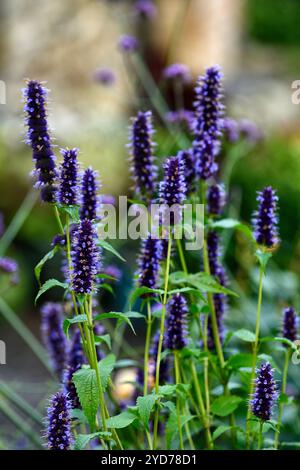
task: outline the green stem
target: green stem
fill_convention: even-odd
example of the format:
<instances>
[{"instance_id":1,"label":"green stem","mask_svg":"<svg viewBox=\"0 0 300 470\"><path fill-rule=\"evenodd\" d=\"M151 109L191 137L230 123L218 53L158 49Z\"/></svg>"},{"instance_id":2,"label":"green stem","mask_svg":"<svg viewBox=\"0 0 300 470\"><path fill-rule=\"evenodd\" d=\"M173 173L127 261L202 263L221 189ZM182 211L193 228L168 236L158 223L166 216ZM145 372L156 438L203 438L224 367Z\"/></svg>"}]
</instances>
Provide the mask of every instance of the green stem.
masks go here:
<instances>
[{"instance_id":1,"label":"green stem","mask_svg":"<svg viewBox=\"0 0 300 470\"><path fill-rule=\"evenodd\" d=\"M254 389L255 368L256 366L258 350L260 327L261 310L262 302L263 280L264 272L262 267L260 267L259 285L258 292L258 298L256 319L255 336L255 340L253 346L253 354L252 367L250 379L250 389L249 396L251 397L253 393ZM249 402L248 407L246 421L246 445L249 450L250 444L250 428L251 406Z\"/></svg>"},{"instance_id":2,"label":"green stem","mask_svg":"<svg viewBox=\"0 0 300 470\"><path fill-rule=\"evenodd\" d=\"M176 404L177 418L180 446L180 450L184 450L183 436L182 432L181 415L181 400L179 395L177 391ZM175 376L175 383L177 386L180 382L179 362L178 351L174 350L174 356Z\"/></svg>"},{"instance_id":3,"label":"green stem","mask_svg":"<svg viewBox=\"0 0 300 470\"><path fill-rule=\"evenodd\" d=\"M180 260L183 270L185 274L188 274L187 264L186 263L184 254L182 246L181 241L180 239L176 239L176 242L178 250Z\"/></svg>"},{"instance_id":4,"label":"green stem","mask_svg":"<svg viewBox=\"0 0 300 470\"><path fill-rule=\"evenodd\" d=\"M151 305L149 300L147 303L147 317L146 324L147 322L146 341L145 345L144 362L144 383L143 390L144 396L147 395L148 391L148 377L149 355L150 346L151 334L151 328L152 324L151 311Z\"/></svg>"},{"instance_id":5,"label":"green stem","mask_svg":"<svg viewBox=\"0 0 300 470\"><path fill-rule=\"evenodd\" d=\"M159 390L159 386L160 368L162 347L164 335L166 308L168 289L170 268L170 264L172 243L172 237L170 232L168 243L168 248L166 264L165 277L164 291L162 312L160 326L160 333L158 345L157 358L156 365L155 388L155 393L158 394ZM157 405L154 420L153 445L153 450L155 450L157 446L158 423L159 417L159 408Z\"/></svg>"},{"instance_id":6,"label":"green stem","mask_svg":"<svg viewBox=\"0 0 300 470\"><path fill-rule=\"evenodd\" d=\"M282 382L282 386L281 390L282 394L286 393L287 378L288 372L288 368L291 354L291 350L287 349L285 352L285 359L283 371ZM274 445L275 449L278 449L279 443L279 439L281 427L282 415L283 415L284 403L281 401L279 405L279 412L277 426L275 436Z\"/></svg>"},{"instance_id":7,"label":"green stem","mask_svg":"<svg viewBox=\"0 0 300 470\"><path fill-rule=\"evenodd\" d=\"M262 419L261 421L260 419L259 431L258 435L258 439L257 450L260 450L261 449L262 439L263 423Z\"/></svg>"}]
</instances>

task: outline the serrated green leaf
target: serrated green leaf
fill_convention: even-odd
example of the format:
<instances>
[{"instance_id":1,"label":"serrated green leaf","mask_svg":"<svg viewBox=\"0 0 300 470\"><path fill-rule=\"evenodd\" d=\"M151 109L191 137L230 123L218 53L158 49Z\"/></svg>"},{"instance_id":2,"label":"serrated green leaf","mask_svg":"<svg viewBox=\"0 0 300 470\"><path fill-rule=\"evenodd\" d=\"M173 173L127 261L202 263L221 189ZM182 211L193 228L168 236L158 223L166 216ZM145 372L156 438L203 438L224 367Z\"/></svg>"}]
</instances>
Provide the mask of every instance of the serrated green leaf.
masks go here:
<instances>
[{"instance_id":1,"label":"serrated green leaf","mask_svg":"<svg viewBox=\"0 0 300 470\"><path fill-rule=\"evenodd\" d=\"M110 438L112 433L108 432L94 432L96 433L88 434L78 434L76 437L74 445L74 450L81 450L85 448L91 440L95 439L96 438L100 438L106 440Z\"/></svg>"},{"instance_id":2,"label":"serrated green leaf","mask_svg":"<svg viewBox=\"0 0 300 470\"><path fill-rule=\"evenodd\" d=\"M107 387L110 376L114 368L116 360L116 358L114 354L108 354L104 359L100 360L98 364L99 368L100 374L101 383L103 391L105 391Z\"/></svg>"},{"instance_id":3,"label":"serrated green leaf","mask_svg":"<svg viewBox=\"0 0 300 470\"><path fill-rule=\"evenodd\" d=\"M212 435L213 442L215 440L223 434L228 431L231 430L231 426L225 425L219 425L214 431Z\"/></svg>"},{"instance_id":4,"label":"serrated green leaf","mask_svg":"<svg viewBox=\"0 0 300 470\"><path fill-rule=\"evenodd\" d=\"M153 409L155 404L160 397L159 395L154 394L150 394L142 397L138 397L136 402L138 409L139 414L143 423L148 430L149 428L149 423L150 415Z\"/></svg>"},{"instance_id":5,"label":"serrated green leaf","mask_svg":"<svg viewBox=\"0 0 300 470\"><path fill-rule=\"evenodd\" d=\"M95 419L97 412L99 404L99 393L97 383L95 370L91 369L79 369L73 376L73 381L75 385L77 394L84 413L92 429L94 428L95 424Z\"/></svg>"},{"instance_id":6,"label":"serrated green leaf","mask_svg":"<svg viewBox=\"0 0 300 470\"><path fill-rule=\"evenodd\" d=\"M240 329L233 333L233 337L234 336L246 342L255 342L255 334L252 332L246 329Z\"/></svg>"},{"instance_id":7,"label":"serrated green leaf","mask_svg":"<svg viewBox=\"0 0 300 470\"><path fill-rule=\"evenodd\" d=\"M240 353L230 357L227 362L227 366L232 369L237 370L241 368L245 368L252 367L252 365L253 359L251 354L244 353Z\"/></svg>"},{"instance_id":8,"label":"serrated green leaf","mask_svg":"<svg viewBox=\"0 0 300 470\"><path fill-rule=\"evenodd\" d=\"M238 407L242 400L243 399L237 396L231 395L229 396L221 396L215 399L212 404L211 407L211 412L216 415L219 416L224 417L229 415L230 414Z\"/></svg>"},{"instance_id":9,"label":"serrated green leaf","mask_svg":"<svg viewBox=\"0 0 300 470\"><path fill-rule=\"evenodd\" d=\"M105 250L111 253L124 262L126 262L126 261L121 255L111 244L104 240L99 239L97 244Z\"/></svg>"},{"instance_id":10,"label":"serrated green leaf","mask_svg":"<svg viewBox=\"0 0 300 470\"><path fill-rule=\"evenodd\" d=\"M72 318L68 318L64 319L63 326L63 330L67 337L68 337L68 333L69 329L72 324L81 323L83 323L87 321L87 317L85 314L81 314Z\"/></svg>"},{"instance_id":11,"label":"serrated green leaf","mask_svg":"<svg viewBox=\"0 0 300 470\"><path fill-rule=\"evenodd\" d=\"M52 259L59 249L59 248L60 247L56 246L46 254L39 262L35 267L34 270L35 276L39 284L40 284L40 277L41 271L44 265L47 261Z\"/></svg>"},{"instance_id":12,"label":"serrated green leaf","mask_svg":"<svg viewBox=\"0 0 300 470\"><path fill-rule=\"evenodd\" d=\"M70 223L79 223L80 220L79 213L80 206L78 205L73 205L57 204L57 206L60 212L62 212L68 215L71 219Z\"/></svg>"},{"instance_id":13,"label":"serrated green leaf","mask_svg":"<svg viewBox=\"0 0 300 470\"><path fill-rule=\"evenodd\" d=\"M133 423L137 418L137 416L129 411L124 411L118 415L111 417L105 421L108 428L121 429L126 427Z\"/></svg>"},{"instance_id":14,"label":"serrated green leaf","mask_svg":"<svg viewBox=\"0 0 300 470\"><path fill-rule=\"evenodd\" d=\"M130 318L144 318L144 316L138 312L130 311L128 312L114 312L102 313L96 316L95 318L96 322L97 320L110 319L116 319L118 320L117 327L120 326L121 323L126 322L131 328L135 335L135 331L133 326L130 320Z\"/></svg>"},{"instance_id":15,"label":"serrated green leaf","mask_svg":"<svg viewBox=\"0 0 300 470\"><path fill-rule=\"evenodd\" d=\"M187 274L178 270L170 275L170 284L187 284L197 289L202 292L221 293L226 295L237 296L237 294L231 290L226 288L217 282L217 280L212 276L205 273L201 272L194 274Z\"/></svg>"},{"instance_id":16,"label":"serrated green leaf","mask_svg":"<svg viewBox=\"0 0 300 470\"><path fill-rule=\"evenodd\" d=\"M67 289L69 284L61 282L55 279L49 279L43 284L38 293L35 299L35 305L40 296L50 289L54 287L60 287L64 289Z\"/></svg>"}]
</instances>

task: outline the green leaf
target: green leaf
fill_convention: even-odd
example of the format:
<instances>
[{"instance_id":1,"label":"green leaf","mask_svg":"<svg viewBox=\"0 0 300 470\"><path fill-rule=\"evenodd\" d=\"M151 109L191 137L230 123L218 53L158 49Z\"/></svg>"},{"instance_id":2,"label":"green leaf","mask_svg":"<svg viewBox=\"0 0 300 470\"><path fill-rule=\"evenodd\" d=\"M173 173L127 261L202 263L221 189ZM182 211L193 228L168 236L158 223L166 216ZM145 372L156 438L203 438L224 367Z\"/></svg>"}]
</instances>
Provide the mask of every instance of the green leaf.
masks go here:
<instances>
[{"instance_id":1,"label":"green leaf","mask_svg":"<svg viewBox=\"0 0 300 470\"><path fill-rule=\"evenodd\" d=\"M74 446L74 450L81 450L85 448L91 440L95 439L96 437L101 438L105 440L109 439L111 437L111 433L109 432L94 432L96 433L88 434L78 434L75 440Z\"/></svg>"},{"instance_id":2,"label":"green leaf","mask_svg":"<svg viewBox=\"0 0 300 470\"><path fill-rule=\"evenodd\" d=\"M74 408L76 409L71 409L71 418L74 419L78 420L80 424L88 424L88 423L87 419L82 410L83 409Z\"/></svg>"},{"instance_id":3,"label":"green leaf","mask_svg":"<svg viewBox=\"0 0 300 470\"><path fill-rule=\"evenodd\" d=\"M170 296L174 295L178 293L188 293L196 295L201 298L201 300L205 301L206 303L206 299L205 298L200 291L194 288L188 287L182 287L184 288L180 288L169 291L168 294Z\"/></svg>"},{"instance_id":4,"label":"green leaf","mask_svg":"<svg viewBox=\"0 0 300 470\"><path fill-rule=\"evenodd\" d=\"M137 419L137 416L129 411L124 411L118 415L111 417L105 421L108 428L121 429L127 427Z\"/></svg>"},{"instance_id":5,"label":"green leaf","mask_svg":"<svg viewBox=\"0 0 300 470\"><path fill-rule=\"evenodd\" d=\"M162 289L153 289L146 287L142 286L144 287L139 287L136 289L135 289L130 298L130 304L133 305L138 298L145 294L150 294L150 293L162 295L164 294L164 290Z\"/></svg>"},{"instance_id":6,"label":"green leaf","mask_svg":"<svg viewBox=\"0 0 300 470\"><path fill-rule=\"evenodd\" d=\"M105 343L110 350L111 348L111 338L109 334L104 334L106 335L99 335L101 336L94 335L95 340L96 344Z\"/></svg>"},{"instance_id":7,"label":"green leaf","mask_svg":"<svg viewBox=\"0 0 300 470\"><path fill-rule=\"evenodd\" d=\"M68 337L68 332L71 325L71 324L82 323L86 322L87 321L87 317L85 314L81 314L72 318L68 318L64 319L63 326L63 330L67 337Z\"/></svg>"},{"instance_id":8,"label":"green leaf","mask_svg":"<svg viewBox=\"0 0 300 470\"><path fill-rule=\"evenodd\" d=\"M96 277L100 279L106 279L110 280L115 281L118 279L114 277L105 273L99 273Z\"/></svg>"},{"instance_id":9,"label":"green leaf","mask_svg":"<svg viewBox=\"0 0 300 470\"><path fill-rule=\"evenodd\" d=\"M41 271L45 263L49 260L51 260L59 249L59 248L60 247L56 246L46 254L39 262L35 267L34 270L35 276L39 284L40 284L40 277Z\"/></svg>"},{"instance_id":10,"label":"green leaf","mask_svg":"<svg viewBox=\"0 0 300 470\"><path fill-rule=\"evenodd\" d=\"M58 209L62 212L68 215L71 219L70 223L78 223L80 220L79 214L79 210L80 206L78 205L71 205L57 204Z\"/></svg>"},{"instance_id":11,"label":"green leaf","mask_svg":"<svg viewBox=\"0 0 300 470\"><path fill-rule=\"evenodd\" d=\"M233 336L235 336L240 339L246 342L255 342L255 334L252 332L246 329L241 329L234 332Z\"/></svg>"},{"instance_id":12,"label":"green leaf","mask_svg":"<svg viewBox=\"0 0 300 470\"><path fill-rule=\"evenodd\" d=\"M114 290L112 286L111 285L106 283L102 283L100 286L100 288L105 290L109 292L114 296L115 296Z\"/></svg>"},{"instance_id":13,"label":"green leaf","mask_svg":"<svg viewBox=\"0 0 300 470\"><path fill-rule=\"evenodd\" d=\"M287 338L279 337L273 337L270 336L266 337L260 338L260 343L267 342L277 342L283 344L285 344L293 349L297 348L296 347L294 343L288 339Z\"/></svg>"},{"instance_id":14,"label":"green leaf","mask_svg":"<svg viewBox=\"0 0 300 470\"><path fill-rule=\"evenodd\" d=\"M252 354L240 353L230 357L227 362L227 366L232 369L237 370L241 368L247 368L252 366L252 360L253 362Z\"/></svg>"},{"instance_id":15,"label":"green leaf","mask_svg":"<svg viewBox=\"0 0 300 470\"><path fill-rule=\"evenodd\" d=\"M40 296L50 289L54 287L60 287L64 289L67 289L69 284L61 282L55 279L49 279L43 284L38 293L35 299L35 305Z\"/></svg>"},{"instance_id":16,"label":"green leaf","mask_svg":"<svg viewBox=\"0 0 300 470\"><path fill-rule=\"evenodd\" d=\"M105 250L111 253L124 262L126 262L126 261L121 255L111 244L104 240L98 240L98 242L97 244Z\"/></svg>"},{"instance_id":17,"label":"green leaf","mask_svg":"<svg viewBox=\"0 0 300 470\"><path fill-rule=\"evenodd\" d=\"M268 262L272 256L272 253L270 252L265 252L260 249L257 249L255 253L256 259L258 260L259 264L263 271L264 273Z\"/></svg>"},{"instance_id":18,"label":"green leaf","mask_svg":"<svg viewBox=\"0 0 300 470\"><path fill-rule=\"evenodd\" d=\"M201 272L194 274L186 274L183 272L179 271L171 274L170 277L170 283L175 284L188 284L202 292L221 293L228 295L237 296L233 291L219 284L216 279L212 276L205 273Z\"/></svg>"},{"instance_id":19,"label":"green leaf","mask_svg":"<svg viewBox=\"0 0 300 470\"><path fill-rule=\"evenodd\" d=\"M131 311L129 312L114 312L102 313L98 315L94 318L97 322L97 320L110 319L117 319L118 321L117 325L118 327L121 323L126 322L131 328L135 335L135 331L133 326L130 320L130 318L144 318L144 316L138 312Z\"/></svg>"},{"instance_id":20,"label":"green leaf","mask_svg":"<svg viewBox=\"0 0 300 470\"><path fill-rule=\"evenodd\" d=\"M242 400L243 399L237 396L232 395L230 396L221 396L215 399L211 405L211 409L212 413L218 416L224 417L229 415L230 414L238 407Z\"/></svg>"},{"instance_id":21,"label":"green leaf","mask_svg":"<svg viewBox=\"0 0 300 470\"><path fill-rule=\"evenodd\" d=\"M105 391L111 374L114 368L116 360L116 358L114 354L108 354L104 359L100 360L98 364L99 368L100 374L101 383L103 391Z\"/></svg>"},{"instance_id":22,"label":"green leaf","mask_svg":"<svg viewBox=\"0 0 300 470\"><path fill-rule=\"evenodd\" d=\"M215 440L219 437L224 433L230 430L231 428L231 426L225 425L219 425L214 431L212 437L213 440Z\"/></svg>"},{"instance_id":23,"label":"green leaf","mask_svg":"<svg viewBox=\"0 0 300 470\"><path fill-rule=\"evenodd\" d=\"M84 413L88 420L90 426L93 430L95 423L95 419L97 412L99 404L99 393L97 383L95 370L86 368L78 370L73 376L73 379L79 399L81 405Z\"/></svg>"},{"instance_id":24,"label":"green leaf","mask_svg":"<svg viewBox=\"0 0 300 470\"><path fill-rule=\"evenodd\" d=\"M149 423L150 415L153 409L155 404L160 397L159 395L154 394L150 394L142 397L141 396L137 398L137 402L136 402L138 409L139 414L143 423L148 430L149 428Z\"/></svg>"},{"instance_id":25,"label":"green leaf","mask_svg":"<svg viewBox=\"0 0 300 470\"><path fill-rule=\"evenodd\" d=\"M233 228L240 231L246 235L249 239L253 241L254 239L253 235L253 231L251 229L248 225L244 224L237 220L229 218L225 219L224 219L213 222L210 226L215 229L233 229Z\"/></svg>"}]
</instances>

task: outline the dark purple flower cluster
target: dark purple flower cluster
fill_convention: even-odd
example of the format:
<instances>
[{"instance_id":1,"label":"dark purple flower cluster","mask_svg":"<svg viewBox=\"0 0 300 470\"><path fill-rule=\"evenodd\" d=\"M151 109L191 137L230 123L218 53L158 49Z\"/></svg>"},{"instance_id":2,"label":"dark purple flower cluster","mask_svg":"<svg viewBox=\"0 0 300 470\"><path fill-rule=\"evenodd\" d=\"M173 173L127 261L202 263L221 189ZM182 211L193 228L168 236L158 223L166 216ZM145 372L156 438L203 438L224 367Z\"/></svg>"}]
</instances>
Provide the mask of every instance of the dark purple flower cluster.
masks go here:
<instances>
[{"instance_id":1,"label":"dark purple flower cluster","mask_svg":"<svg viewBox=\"0 0 300 470\"><path fill-rule=\"evenodd\" d=\"M94 73L94 80L99 83L106 86L110 86L114 84L116 81L116 76L114 72L109 68L105 67L104 67L97 69Z\"/></svg>"},{"instance_id":2,"label":"dark purple flower cluster","mask_svg":"<svg viewBox=\"0 0 300 470\"><path fill-rule=\"evenodd\" d=\"M47 446L49 450L70 450L72 442L71 429L71 415L70 417L71 406L66 394L63 392L58 392L52 397L47 411L48 419L48 423L46 435L47 439Z\"/></svg>"},{"instance_id":3,"label":"dark purple flower cluster","mask_svg":"<svg viewBox=\"0 0 300 470\"><path fill-rule=\"evenodd\" d=\"M90 167L84 171L82 180L81 189L82 199L81 197L80 216L81 220L85 218L92 221L97 219L99 215L98 213L100 201L98 194L97 195L100 185L98 179L98 173Z\"/></svg>"},{"instance_id":4,"label":"dark purple flower cluster","mask_svg":"<svg viewBox=\"0 0 300 470\"><path fill-rule=\"evenodd\" d=\"M277 226L278 222L277 211L277 207L278 197L275 190L270 186L268 186L258 193L257 200L259 204L258 209L254 214L253 218L254 236L257 243L268 248L271 248L275 246L279 243L278 231Z\"/></svg>"},{"instance_id":5,"label":"dark purple flower cluster","mask_svg":"<svg viewBox=\"0 0 300 470\"><path fill-rule=\"evenodd\" d=\"M64 373L63 382L65 389L65 391L71 404L72 408L81 408L79 400L73 380L73 374L80 369L85 362L85 358L82 347L81 340L80 330L76 329L73 335L70 347L68 353L67 361L67 365Z\"/></svg>"},{"instance_id":6,"label":"dark purple flower cluster","mask_svg":"<svg viewBox=\"0 0 300 470\"><path fill-rule=\"evenodd\" d=\"M136 194L148 202L153 198L153 194L155 190L156 184L157 169L154 164L153 149L154 144L152 140L152 136L154 132L152 124L152 114L149 110L148 112L138 112L137 116L132 119L132 124L129 141L130 139L129 147L131 151L131 171L134 182L134 187Z\"/></svg>"},{"instance_id":7,"label":"dark purple flower cluster","mask_svg":"<svg viewBox=\"0 0 300 470\"><path fill-rule=\"evenodd\" d=\"M184 174L186 186L186 194L189 195L195 190L195 179L196 175L195 168L194 154L192 149L185 149L187 150L183 150L178 153L179 156L183 162L184 166Z\"/></svg>"},{"instance_id":8,"label":"dark purple flower cluster","mask_svg":"<svg viewBox=\"0 0 300 470\"><path fill-rule=\"evenodd\" d=\"M97 235L91 221L87 219L83 219L80 223L78 229L74 235L72 256L73 262L72 285L73 290L78 294L90 294L96 286L96 276L100 271L100 251L96 244Z\"/></svg>"},{"instance_id":9,"label":"dark purple flower cluster","mask_svg":"<svg viewBox=\"0 0 300 470\"><path fill-rule=\"evenodd\" d=\"M41 189L41 199L45 202L55 202L56 198L56 184L57 172L55 164L55 157L53 153L49 130L47 120L47 112L46 108L47 98L47 89L40 83L34 80L30 80L23 92L25 103L24 109L25 113L25 123L27 127L27 143L32 147L33 155L33 159L35 163L35 174L37 178L37 184Z\"/></svg>"},{"instance_id":10,"label":"dark purple flower cluster","mask_svg":"<svg viewBox=\"0 0 300 470\"><path fill-rule=\"evenodd\" d=\"M223 184L217 184L210 186L207 191L207 211L209 215L221 215L223 209L226 203L226 192Z\"/></svg>"},{"instance_id":11,"label":"dark purple flower cluster","mask_svg":"<svg viewBox=\"0 0 300 470\"><path fill-rule=\"evenodd\" d=\"M118 44L120 50L125 53L130 53L136 51L138 47L138 41L136 37L131 35L124 35L120 37Z\"/></svg>"},{"instance_id":12,"label":"dark purple flower cluster","mask_svg":"<svg viewBox=\"0 0 300 470\"><path fill-rule=\"evenodd\" d=\"M219 244L219 238L216 232L210 230L207 237L207 242L209 261L211 275L213 275L222 286L227 286L227 279L224 268L220 262L221 251ZM224 334L223 317L226 312L227 308L227 296L223 294L214 294L213 298L218 328L219 338L222 345L224 338ZM208 349L213 350L215 346L212 327L211 316L209 316L208 320L207 343Z\"/></svg>"},{"instance_id":13,"label":"dark purple flower cluster","mask_svg":"<svg viewBox=\"0 0 300 470\"><path fill-rule=\"evenodd\" d=\"M178 80L182 82L183 83L187 83L191 81L191 74L189 68L184 64L179 63L175 63L170 65L163 70L163 74L164 78L174 80Z\"/></svg>"},{"instance_id":14,"label":"dark purple flower cluster","mask_svg":"<svg viewBox=\"0 0 300 470\"><path fill-rule=\"evenodd\" d=\"M137 0L134 5L134 13L143 19L151 20L156 16L157 12L157 8L155 4L154 4L152 0Z\"/></svg>"},{"instance_id":15,"label":"dark purple flower cluster","mask_svg":"<svg viewBox=\"0 0 300 470\"><path fill-rule=\"evenodd\" d=\"M56 246L65 246L66 244L66 236L64 235L58 234L54 236L52 242L51 241L51 246L55 247Z\"/></svg>"},{"instance_id":16,"label":"dark purple flower cluster","mask_svg":"<svg viewBox=\"0 0 300 470\"><path fill-rule=\"evenodd\" d=\"M194 132L194 141L193 146L195 155L197 174L200 179L206 180L216 173L218 166L215 161L215 157L219 151L221 134L223 123L223 113L224 107L221 101L222 97L222 74L218 65L207 69L205 75L199 78L196 89L195 113Z\"/></svg>"},{"instance_id":17,"label":"dark purple flower cluster","mask_svg":"<svg viewBox=\"0 0 300 470\"><path fill-rule=\"evenodd\" d=\"M169 209L176 204L181 206L186 198L187 189L185 179L185 164L181 154L176 156L167 158L163 166L164 170L164 178L159 185L159 203L166 205ZM173 213L170 221L167 221L163 213L163 223L173 225L179 221L181 214L177 214Z\"/></svg>"},{"instance_id":18,"label":"dark purple flower cluster","mask_svg":"<svg viewBox=\"0 0 300 470\"><path fill-rule=\"evenodd\" d=\"M171 350L180 350L186 346L187 342L187 319L188 309L186 300L180 293L176 293L171 299L167 306L167 322L166 337L165 339L166 343L166 347Z\"/></svg>"},{"instance_id":19,"label":"dark purple flower cluster","mask_svg":"<svg viewBox=\"0 0 300 470\"><path fill-rule=\"evenodd\" d=\"M58 201L62 204L67 205L76 205L78 202L78 195L79 191L78 186L78 160L77 162L78 149L74 148L75 149L62 149L61 153L63 157L63 161L61 165L59 183L58 197Z\"/></svg>"},{"instance_id":20,"label":"dark purple flower cluster","mask_svg":"<svg viewBox=\"0 0 300 470\"><path fill-rule=\"evenodd\" d=\"M60 303L49 302L43 305L41 309L41 330L43 341L48 352L53 369L61 381L66 362L66 353L67 347L66 338L63 329L63 311Z\"/></svg>"},{"instance_id":21,"label":"dark purple flower cluster","mask_svg":"<svg viewBox=\"0 0 300 470\"><path fill-rule=\"evenodd\" d=\"M274 404L278 396L276 384L272 374L274 370L269 363L263 363L260 368L256 370L257 376L255 380L255 390L253 395L251 398L251 408L252 412L255 416L263 421L267 421L271 419Z\"/></svg>"},{"instance_id":22,"label":"dark purple flower cluster","mask_svg":"<svg viewBox=\"0 0 300 470\"><path fill-rule=\"evenodd\" d=\"M157 288L157 283L158 278L160 263L159 265L162 255L162 249L161 240L154 238L149 234L147 238L141 241L141 248L139 257L138 262L138 284L140 287Z\"/></svg>"},{"instance_id":23,"label":"dark purple flower cluster","mask_svg":"<svg viewBox=\"0 0 300 470\"><path fill-rule=\"evenodd\" d=\"M288 307L284 309L283 314L283 323L282 336L287 339L288 339L293 342L297 340L298 336L298 317L296 312L294 308L292 307Z\"/></svg>"}]
</instances>

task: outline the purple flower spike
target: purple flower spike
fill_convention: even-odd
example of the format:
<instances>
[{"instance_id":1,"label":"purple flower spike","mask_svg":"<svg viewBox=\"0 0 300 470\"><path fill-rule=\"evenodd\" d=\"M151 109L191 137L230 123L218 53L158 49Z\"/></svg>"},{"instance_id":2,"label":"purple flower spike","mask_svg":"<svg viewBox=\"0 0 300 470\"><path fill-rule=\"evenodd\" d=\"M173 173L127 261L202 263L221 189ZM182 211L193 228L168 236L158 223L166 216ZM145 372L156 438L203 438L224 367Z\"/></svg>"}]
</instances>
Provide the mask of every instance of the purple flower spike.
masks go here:
<instances>
[{"instance_id":1,"label":"purple flower spike","mask_svg":"<svg viewBox=\"0 0 300 470\"><path fill-rule=\"evenodd\" d=\"M187 190L185 179L185 163L183 158L181 154L174 157L169 157L165 162L163 166L164 170L164 179L160 182L159 187L159 200L160 204L164 204L170 208L175 204L181 206L184 202L186 198L186 194ZM178 222L181 214L171 214L173 220L170 220L170 224L173 225Z\"/></svg>"},{"instance_id":2,"label":"purple flower spike","mask_svg":"<svg viewBox=\"0 0 300 470\"><path fill-rule=\"evenodd\" d=\"M46 435L47 439L47 446L49 450L70 450L72 442L71 429L71 419L70 414L71 406L66 394L63 392L58 392L51 398L50 405L47 410L48 420L48 426Z\"/></svg>"},{"instance_id":3,"label":"purple flower spike","mask_svg":"<svg viewBox=\"0 0 300 470\"><path fill-rule=\"evenodd\" d=\"M138 112L137 116L132 119L132 125L130 133L130 141L129 146L131 150L131 168L132 178L134 182L134 187L136 194L148 202L152 199L156 184L157 169L154 163L153 150L154 144L152 140L152 136L154 132L152 124L152 114L149 110L148 112Z\"/></svg>"},{"instance_id":4,"label":"purple flower spike","mask_svg":"<svg viewBox=\"0 0 300 470\"><path fill-rule=\"evenodd\" d=\"M258 192L257 200L259 204L258 209L254 214L253 218L254 236L258 244L264 246L268 248L272 248L276 246L279 242L278 230L277 226L278 222L277 211L277 207L278 197L275 190L270 186L269 187L265 187L262 191Z\"/></svg>"},{"instance_id":5,"label":"purple flower spike","mask_svg":"<svg viewBox=\"0 0 300 470\"><path fill-rule=\"evenodd\" d=\"M267 421L271 419L273 408L278 395L276 384L273 375L274 370L269 363L263 363L260 368L256 370L257 376L255 380L255 390L253 395L251 398L251 408L252 412L255 416L263 421Z\"/></svg>"},{"instance_id":6,"label":"purple flower spike","mask_svg":"<svg viewBox=\"0 0 300 470\"><path fill-rule=\"evenodd\" d=\"M78 149L74 148L75 149L62 149L61 152L63 157L63 161L61 166L58 199L61 204L70 205L76 205L78 202L78 160L77 162Z\"/></svg>"},{"instance_id":7,"label":"purple flower spike","mask_svg":"<svg viewBox=\"0 0 300 470\"><path fill-rule=\"evenodd\" d=\"M141 241L141 249L138 261L138 284L140 287L157 288L157 283L160 265L159 265L162 255L162 249L161 240L153 238L152 239L150 234L148 237Z\"/></svg>"},{"instance_id":8,"label":"purple flower spike","mask_svg":"<svg viewBox=\"0 0 300 470\"><path fill-rule=\"evenodd\" d=\"M63 331L63 310L60 303L48 302L41 309L41 330L43 341L50 357L52 367L60 380L62 379L66 361L66 356L67 344L65 335Z\"/></svg>"},{"instance_id":9,"label":"purple flower spike","mask_svg":"<svg viewBox=\"0 0 300 470\"><path fill-rule=\"evenodd\" d=\"M81 340L80 330L76 329L73 335L71 344L69 350L68 355L67 366L64 372L63 382L67 396L70 401L72 408L81 408L79 400L73 380L73 374L80 369L85 362L85 358L82 347Z\"/></svg>"},{"instance_id":10,"label":"purple flower spike","mask_svg":"<svg viewBox=\"0 0 300 470\"><path fill-rule=\"evenodd\" d=\"M282 336L287 339L288 339L293 342L297 340L298 336L298 319L297 314L294 308L293 307L289 307L284 309L283 314L283 325Z\"/></svg>"},{"instance_id":11,"label":"purple flower spike","mask_svg":"<svg viewBox=\"0 0 300 470\"><path fill-rule=\"evenodd\" d=\"M100 202L99 198L98 193L100 186L98 178L98 173L90 167L84 171L81 188L82 197L80 211L80 218L83 219L96 220L98 216L99 202Z\"/></svg>"},{"instance_id":12,"label":"purple flower spike","mask_svg":"<svg viewBox=\"0 0 300 470\"><path fill-rule=\"evenodd\" d=\"M130 53L136 51L138 47L138 42L137 38L131 35L124 35L120 37L118 44L120 50L125 53Z\"/></svg>"},{"instance_id":13,"label":"purple flower spike","mask_svg":"<svg viewBox=\"0 0 300 470\"><path fill-rule=\"evenodd\" d=\"M109 68L105 67L97 69L94 73L94 80L99 83L105 86L113 86L116 81L116 76L114 72Z\"/></svg>"},{"instance_id":14,"label":"purple flower spike","mask_svg":"<svg viewBox=\"0 0 300 470\"><path fill-rule=\"evenodd\" d=\"M222 134L223 118L224 107L221 101L222 97L222 85L221 80L223 76L218 65L207 69L204 76L200 76L196 89L195 113L194 132L194 141L193 145L195 157L197 163L196 167L198 176L201 179L206 180L216 173L218 166L215 161L215 156L218 154L220 146L220 138Z\"/></svg>"},{"instance_id":15,"label":"purple flower spike","mask_svg":"<svg viewBox=\"0 0 300 470\"><path fill-rule=\"evenodd\" d=\"M152 0L137 0L134 5L134 10L135 14L139 16L142 19L148 20L152 20L156 16L157 12L157 8L155 4L154 4Z\"/></svg>"},{"instance_id":16,"label":"purple flower spike","mask_svg":"<svg viewBox=\"0 0 300 470\"><path fill-rule=\"evenodd\" d=\"M179 156L182 160L184 164L185 171L184 171L186 187L187 191L187 195L189 195L194 191L195 187L195 178L196 174L195 171L195 167L194 154L192 149L185 149L187 150L183 150L178 153Z\"/></svg>"},{"instance_id":17,"label":"purple flower spike","mask_svg":"<svg viewBox=\"0 0 300 470\"><path fill-rule=\"evenodd\" d=\"M223 209L226 203L226 194L225 189L223 184L217 184L209 187L207 193L207 211L209 215L221 215Z\"/></svg>"},{"instance_id":18,"label":"purple flower spike","mask_svg":"<svg viewBox=\"0 0 300 470\"><path fill-rule=\"evenodd\" d=\"M57 173L55 163L55 157L53 153L49 130L47 120L47 96L48 90L40 83L34 80L30 80L23 92L25 103L24 109L25 113L25 124L27 127L27 138L26 142L31 146L33 153L33 159L35 163L35 173L37 180L37 186L41 188L41 199L45 202L55 202L56 198L56 186L55 182L57 177Z\"/></svg>"},{"instance_id":19,"label":"purple flower spike","mask_svg":"<svg viewBox=\"0 0 300 470\"><path fill-rule=\"evenodd\" d=\"M96 288L96 276L100 270L100 250L97 248L96 243L97 236L91 221L87 219L82 219L78 229L74 235L74 242L73 240L74 249L72 253L73 262L72 285L74 291L78 294L89 294Z\"/></svg>"},{"instance_id":20,"label":"purple flower spike","mask_svg":"<svg viewBox=\"0 0 300 470\"><path fill-rule=\"evenodd\" d=\"M167 348L171 350L180 350L186 346L187 342L187 316L188 310L187 303L185 299L181 294L177 293L172 298L167 307L168 312L167 319L166 344Z\"/></svg>"},{"instance_id":21,"label":"purple flower spike","mask_svg":"<svg viewBox=\"0 0 300 470\"><path fill-rule=\"evenodd\" d=\"M175 63L170 65L164 69L163 74L164 78L172 80L177 80L182 82L183 83L187 83L191 81L191 74L189 69L185 64Z\"/></svg>"}]
</instances>

